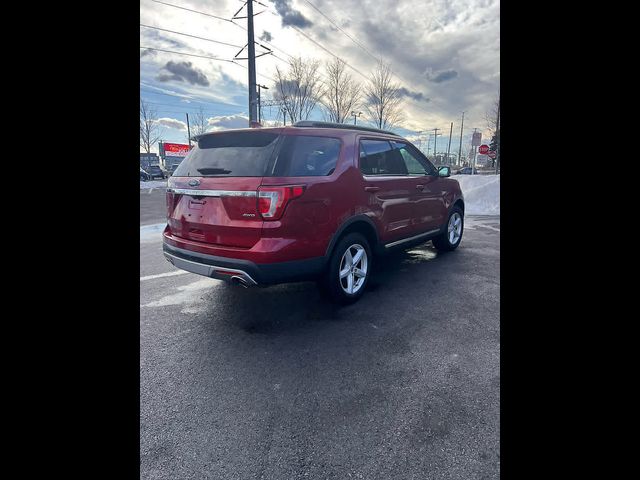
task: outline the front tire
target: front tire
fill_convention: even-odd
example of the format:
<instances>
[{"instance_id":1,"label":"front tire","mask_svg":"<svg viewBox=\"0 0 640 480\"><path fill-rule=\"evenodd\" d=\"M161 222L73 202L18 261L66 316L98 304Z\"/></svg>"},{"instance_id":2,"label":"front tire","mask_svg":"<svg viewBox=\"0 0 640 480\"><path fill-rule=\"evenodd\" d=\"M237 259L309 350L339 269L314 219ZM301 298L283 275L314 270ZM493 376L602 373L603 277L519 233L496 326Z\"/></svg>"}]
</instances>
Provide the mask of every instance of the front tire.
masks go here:
<instances>
[{"instance_id":1,"label":"front tire","mask_svg":"<svg viewBox=\"0 0 640 480\"><path fill-rule=\"evenodd\" d=\"M447 226L444 233L433 239L432 242L435 248L441 251L452 251L457 248L461 241L464 227L464 215L462 209L459 207L455 206L451 211L447 220Z\"/></svg>"},{"instance_id":2,"label":"front tire","mask_svg":"<svg viewBox=\"0 0 640 480\"><path fill-rule=\"evenodd\" d=\"M354 303L364 294L372 269L372 255L370 247L365 237L359 233L355 232L347 235L339 241L332 254L322 282L323 289L334 302L344 304Z\"/></svg>"}]
</instances>

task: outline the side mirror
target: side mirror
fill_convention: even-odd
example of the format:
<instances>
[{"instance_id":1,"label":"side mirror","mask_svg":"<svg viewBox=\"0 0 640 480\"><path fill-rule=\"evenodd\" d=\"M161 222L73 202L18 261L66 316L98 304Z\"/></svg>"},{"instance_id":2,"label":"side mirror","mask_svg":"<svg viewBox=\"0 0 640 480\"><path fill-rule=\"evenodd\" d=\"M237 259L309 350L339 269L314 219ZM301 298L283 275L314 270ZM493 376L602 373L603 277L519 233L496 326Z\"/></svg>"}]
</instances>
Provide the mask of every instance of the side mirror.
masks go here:
<instances>
[{"instance_id":1,"label":"side mirror","mask_svg":"<svg viewBox=\"0 0 640 480\"><path fill-rule=\"evenodd\" d=\"M448 166L441 166L438 170L438 175L441 177L449 177L450 175L450 167Z\"/></svg>"}]
</instances>

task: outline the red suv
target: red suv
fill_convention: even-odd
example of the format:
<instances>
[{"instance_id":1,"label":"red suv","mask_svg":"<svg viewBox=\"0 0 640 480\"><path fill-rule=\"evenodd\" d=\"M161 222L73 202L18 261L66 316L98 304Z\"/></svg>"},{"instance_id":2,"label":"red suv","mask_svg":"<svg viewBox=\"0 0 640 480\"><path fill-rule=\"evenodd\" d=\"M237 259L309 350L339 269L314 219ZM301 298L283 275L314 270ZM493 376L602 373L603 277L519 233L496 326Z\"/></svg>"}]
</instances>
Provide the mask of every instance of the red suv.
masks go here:
<instances>
[{"instance_id":1,"label":"red suv","mask_svg":"<svg viewBox=\"0 0 640 480\"><path fill-rule=\"evenodd\" d=\"M163 235L163 248L166 258L179 269L248 286L318 279L333 299L343 303L355 301L363 294L370 276L374 256L395 247L404 248L431 240L438 250L454 250L460 243L463 230L464 202L459 183L450 177L449 167L435 168L427 158L407 140L388 131L349 125L304 121L288 127L233 130L203 134L196 138L197 143L169 179L166 198L168 223Z\"/></svg>"}]
</instances>

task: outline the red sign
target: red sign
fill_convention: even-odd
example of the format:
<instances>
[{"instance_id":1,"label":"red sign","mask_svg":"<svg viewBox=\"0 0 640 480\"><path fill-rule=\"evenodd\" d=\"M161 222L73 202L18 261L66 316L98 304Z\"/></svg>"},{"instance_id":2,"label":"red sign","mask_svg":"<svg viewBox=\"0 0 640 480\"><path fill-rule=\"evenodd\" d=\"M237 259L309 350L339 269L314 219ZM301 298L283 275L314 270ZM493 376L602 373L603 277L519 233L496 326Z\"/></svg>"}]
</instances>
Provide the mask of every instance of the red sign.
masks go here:
<instances>
[{"instance_id":1,"label":"red sign","mask_svg":"<svg viewBox=\"0 0 640 480\"><path fill-rule=\"evenodd\" d=\"M479 146L478 153L481 154L487 154L489 151L489 146L485 144Z\"/></svg>"},{"instance_id":2,"label":"red sign","mask_svg":"<svg viewBox=\"0 0 640 480\"><path fill-rule=\"evenodd\" d=\"M491 158L493 159L497 158L495 157L497 156L495 151L489 151L487 155Z\"/></svg>"},{"instance_id":3,"label":"red sign","mask_svg":"<svg viewBox=\"0 0 640 480\"><path fill-rule=\"evenodd\" d=\"M188 144L183 144L169 143L165 142L163 144L165 156L169 156L182 157L186 156L189 152L190 149Z\"/></svg>"}]
</instances>

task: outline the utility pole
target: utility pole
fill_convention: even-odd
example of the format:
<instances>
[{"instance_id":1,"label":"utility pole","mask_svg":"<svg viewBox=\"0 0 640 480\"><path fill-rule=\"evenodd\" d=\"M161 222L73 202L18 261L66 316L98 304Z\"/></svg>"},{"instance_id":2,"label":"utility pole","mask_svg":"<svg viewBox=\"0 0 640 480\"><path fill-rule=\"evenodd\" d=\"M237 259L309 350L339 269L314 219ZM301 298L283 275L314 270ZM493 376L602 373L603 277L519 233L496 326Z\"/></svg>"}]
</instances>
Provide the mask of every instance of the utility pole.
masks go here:
<instances>
[{"instance_id":1,"label":"utility pole","mask_svg":"<svg viewBox=\"0 0 640 480\"><path fill-rule=\"evenodd\" d=\"M354 125L358 124L356 122L357 117L361 116L362 112L358 112L352 111L351 114L354 118Z\"/></svg>"},{"instance_id":2,"label":"utility pole","mask_svg":"<svg viewBox=\"0 0 640 480\"><path fill-rule=\"evenodd\" d=\"M472 145L473 151L473 159L471 165L471 175L475 174L474 173L474 169L476 165L477 147ZM477 128L474 128L474 135L477 131Z\"/></svg>"},{"instance_id":3,"label":"utility pole","mask_svg":"<svg viewBox=\"0 0 640 480\"><path fill-rule=\"evenodd\" d=\"M255 47L253 17L253 0L249 0L246 2L247 8L248 56L248 74L249 96L249 126L253 127L257 117L257 103L256 80Z\"/></svg>"},{"instance_id":4,"label":"utility pole","mask_svg":"<svg viewBox=\"0 0 640 480\"><path fill-rule=\"evenodd\" d=\"M258 87L258 95L257 99L258 105L258 123L262 124L261 123L261 89L268 89L268 87L261 85L257 84L259 85L255 85Z\"/></svg>"},{"instance_id":5,"label":"utility pole","mask_svg":"<svg viewBox=\"0 0 640 480\"><path fill-rule=\"evenodd\" d=\"M188 132L188 142L190 149L191 147L191 140L190 131L189 118L188 113L186 113L186 117Z\"/></svg>"},{"instance_id":6,"label":"utility pole","mask_svg":"<svg viewBox=\"0 0 640 480\"><path fill-rule=\"evenodd\" d=\"M499 95L498 108L497 116L496 129L496 144L497 142L496 149L496 172L494 173L498 174L499 169L500 157L500 138L499 130L500 108L500 97Z\"/></svg>"},{"instance_id":7,"label":"utility pole","mask_svg":"<svg viewBox=\"0 0 640 480\"><path fill-rule=\"evenodd\" d=\"M464 121L464 114L465 112L463 110L462 115L461 131L460 138L459 151L458 158L458 162L460 165L462 146L463 129Z\"/></svg>"},{"instance_id":8,"label":"utility pole","mask_svg":"<svg viewBox=\"0 0 640 480\"><path fill-rule=\"evenodd\" d=\"M434 160L436 160L437 148L437 136L442 134L438 134L437 131L442 129L436 128L434 128Z\"/></svg>"},{"instance_id":9,"label":"utility pole","mask_svg":"<svg viewBox=\"0 0 640 480\"><path fill-rule=\"evenodd\" d=\"M447 153L447 164L451 165L449 154L450 156L450 152L451 142L452 136L453 122L451 122L449 139Z\"/></svg>"}]
</instances>

